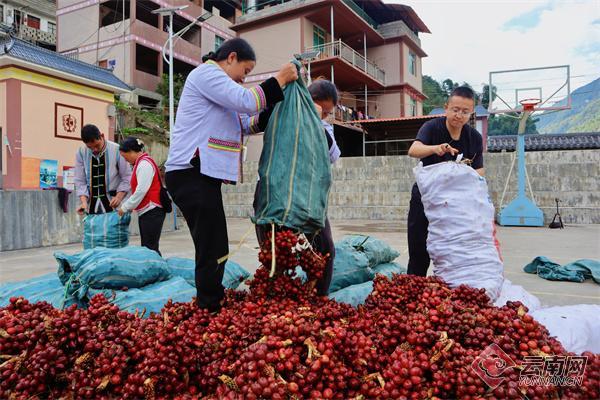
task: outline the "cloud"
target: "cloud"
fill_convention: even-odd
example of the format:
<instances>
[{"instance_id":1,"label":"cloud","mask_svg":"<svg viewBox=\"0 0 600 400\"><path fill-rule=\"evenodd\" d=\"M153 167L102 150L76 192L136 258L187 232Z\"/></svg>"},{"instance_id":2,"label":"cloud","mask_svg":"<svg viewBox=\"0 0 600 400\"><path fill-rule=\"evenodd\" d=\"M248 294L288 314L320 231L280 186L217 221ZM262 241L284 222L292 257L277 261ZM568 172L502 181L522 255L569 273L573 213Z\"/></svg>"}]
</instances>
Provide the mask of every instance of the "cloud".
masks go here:
<instances>
[{"instance_id":1,"label":"cloud","mask_svg":"<svg viewBox=\"0 0 600 400\"><path fill-rule=\"evenodd\" d=\"M513 18L508 21L502 26L503 30L516 30L521 32L525 32L530 29L536 27L540 23L542 14L544 11L553 9L551 4L545 4L532 10L524 13Z\"/></svg>"},{"instance_id":2,"label":"cloud","mask_svg":"<svg viewBox=\"0 0 600 400\"><path fill-rule=\"evenodd\" d=\"M587 83L600 76L599 68L600 52L596 43L600 43L599 4L596 0L580 1L461 1L450 2L417 0L387 1L411 6L430 29L433 34L420 34L423 49L429 56L423 60L423 73L440 80L447 78L471 83L476 90L481 90L482 83L487 83L489 71L571 64L572 90Z\"/></svg>"}]
</instances>

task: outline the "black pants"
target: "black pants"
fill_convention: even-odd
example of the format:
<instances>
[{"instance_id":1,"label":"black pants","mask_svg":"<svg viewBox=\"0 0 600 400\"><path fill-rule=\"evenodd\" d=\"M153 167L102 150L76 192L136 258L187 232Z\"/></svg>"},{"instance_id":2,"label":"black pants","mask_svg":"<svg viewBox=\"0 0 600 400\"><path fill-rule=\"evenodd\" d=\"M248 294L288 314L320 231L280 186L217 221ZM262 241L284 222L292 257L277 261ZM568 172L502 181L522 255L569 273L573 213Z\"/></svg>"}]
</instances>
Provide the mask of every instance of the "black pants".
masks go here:
<instances>
[{"instance_id":1,"label":"black pants","mask_svg":"<svg viewBox=\"0 0 600 400\"><path fill-rule=\"evenodd\" d=\"M428 221L425 214L419 190L415 182L412 190L408 218L407 234L408 238L409 259L407 271L407 274L422 276L426 276L430 262L430 258L427 249L426 244L428 232Z\"/></svg>"},{"instance_id":2,"label":"black pants","mask_svg":"<svg viewBox=\"0 0 600 400\"><path fill-rule=\"evenodd\" d=\"M166 214L162 207L156 207L138 217L138 221L141 240L141 245L155 251L160 255L159 246L159 242Z\"/></svg>"},{"instance_id":3,"label":"black pants","mask_svg":"<svg viewBox=\"0 0 600 400\"><path fill-rule=\"evenodd\" d=\"M311 241L313 248L323 254L331 254L325 267L325 270L322 277L316 284L317 294L320 295L325 296L329 294L329 289L332 278L335 253L335 249L330 224L328 219L326 219L324 228L313 237ZM271 227L255 225L257 240L260 244L267 238ZM256 214L260 181L258 181L254 197L253 207Z\"/></svg>"},{"instance_id":4,"label":"black pants","mask_svg":"<svg viewBox=\"0 0 600 400\"><path fill-rule=\"evenodd\" d=\"M197 303L199 307L215 311L220 308L220 303L224 296L224 289L222 282L226 260L218 263L219 259L228 254L228 241L227 228L221 192L222 181L201 174L198 167L188 169L166 172L166 180L167 188L174 202L182 212L189 228L195 247L195 279L197 291Z\"/></svg>"}]
</instances>

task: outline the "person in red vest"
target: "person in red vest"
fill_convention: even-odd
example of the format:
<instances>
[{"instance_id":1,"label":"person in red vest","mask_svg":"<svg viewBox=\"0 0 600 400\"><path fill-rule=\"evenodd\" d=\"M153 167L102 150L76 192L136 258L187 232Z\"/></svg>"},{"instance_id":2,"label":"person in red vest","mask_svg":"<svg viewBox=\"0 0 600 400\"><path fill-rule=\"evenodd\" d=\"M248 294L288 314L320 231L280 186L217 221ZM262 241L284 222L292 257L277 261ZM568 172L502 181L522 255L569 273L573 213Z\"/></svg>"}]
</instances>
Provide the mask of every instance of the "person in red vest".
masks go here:
<instances>
[{"instance_id":1,"label":"person in red vest","mask_svg":"<svg viewBox=\"0 0 600 400\"><path fill-rule=\"evenodd\" d=\"M121 156L130 164L134 166L131 178L131 190L132 194L118 209L119 216L134 210L138 213L139 228L141 239L141 245L159 253L159 241L166 213L161 204L160 194L162 185L158 166L155 162L144 150L144 144L140 139L133 137L127 137L120 145L119 149Z\"/></svg>"}]
</instances>

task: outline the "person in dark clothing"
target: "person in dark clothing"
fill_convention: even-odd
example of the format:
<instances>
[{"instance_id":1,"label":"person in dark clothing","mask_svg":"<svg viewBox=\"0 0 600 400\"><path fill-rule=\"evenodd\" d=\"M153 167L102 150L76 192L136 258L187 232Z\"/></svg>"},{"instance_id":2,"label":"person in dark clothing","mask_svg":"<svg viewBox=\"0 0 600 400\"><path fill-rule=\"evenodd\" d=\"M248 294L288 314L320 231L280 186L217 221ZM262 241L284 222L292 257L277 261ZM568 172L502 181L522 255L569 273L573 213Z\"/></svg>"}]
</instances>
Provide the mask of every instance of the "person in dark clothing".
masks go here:
<instances>
[{"instance_id":1,"label":"person in dark clothing","mask_svg":"<svg viewBox=\"0 0 600 400\"><path fill-rule=\"evenodd\" d=\"M166 165L166 178L167 188L174 202L182 212L187 223L195 246L197 302L199 307L213 311L220 309L224 293L222 282L225 264L229 254L227 228L221 190L222 183L235 183L242 178L243 136L264 130L269 118L263 115L265 110L283 99L282 87L298 78L297 68L291 63L285 64L275 76L252 88L245 88L241 84L256 64L256 56L251 46L240 37L225 41L217 50L203 57L203 63L192 71L187 77L178 108Z\"/></svg>"},{"instance_id":2,"label":"person in dark clothing","mask_svg":"<svg viewBox=\"0 0 600 400\"><path fill-rule=\"evenodd\" d=\"M457 154L463 154L463 158L470 161L472 166L479 174L484 175L483 162L483 143L481 134L467 124L474 109L474 92L470 87L462 86L453 90L445 107L445 116L433 119L425 123L420 129L415 140L408 151L410 157L418 158L422 161L424 166L432 165L437 163L454 160ZM412 188L407 225L409 260L407 274L426 276L430 261L426 245L428 229L428 221L424 211L420 193L416 182Z\"/></svg>"},{"instance_id":3,"label":"person in dark clothing","mask_svg":"<svg viewBox=\"0 0 600 400\"><path fill-rule=\"evenodd\" d=\"M134 167L131 179L131 196L122 204L118 210L119 215L135 210L138 214L138 220L141 239L141 245L159 253L159 242L166 214L161 203L160 195L162 184L159 168L155 162L144 150L144 144L140 139L133 137L128 137L121 143L119 148L121 156Z\"/></svg>"}]
</instances>

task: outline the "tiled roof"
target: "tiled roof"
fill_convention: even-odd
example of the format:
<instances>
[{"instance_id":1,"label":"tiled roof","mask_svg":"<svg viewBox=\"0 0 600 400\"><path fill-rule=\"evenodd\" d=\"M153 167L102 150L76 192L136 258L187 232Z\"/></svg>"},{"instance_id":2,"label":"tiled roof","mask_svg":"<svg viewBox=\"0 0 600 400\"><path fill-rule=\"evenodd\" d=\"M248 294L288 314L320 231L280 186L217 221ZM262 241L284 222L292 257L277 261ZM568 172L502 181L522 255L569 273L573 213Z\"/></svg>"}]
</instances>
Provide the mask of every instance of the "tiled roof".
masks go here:
<instances>
[{"instance_id":1,"label":"tiled roof","mask_svg":"<svg viewBox=\"0 0 600 400\"><path fill-rule=\"evenodd\" d=\"M17 38L7 37L5 40L0 42L0 57L6 55L44 67L53 69L59 72L65 73L84 78L127 91L132 90L129 86L114 75L112 71L107 69L83 62L37 46Z\"/></svg>"},{"instance_id":2,"label":"tiled roof","mask_svg":"<svg viewBox=\"0 0 600 400\"><path fill-rule=\"evenodd\" d=\"M525 150L529 151L552 150L590 149L600 149L600 133L596 132L590 133L552 134L539 134L525 135ZM489 152L514 151L516 146L517 139L516 135L498 135L494 136L488 136L487 145Z\"/></svg>"}]
</instances>

